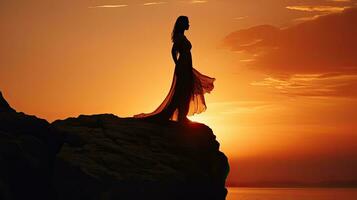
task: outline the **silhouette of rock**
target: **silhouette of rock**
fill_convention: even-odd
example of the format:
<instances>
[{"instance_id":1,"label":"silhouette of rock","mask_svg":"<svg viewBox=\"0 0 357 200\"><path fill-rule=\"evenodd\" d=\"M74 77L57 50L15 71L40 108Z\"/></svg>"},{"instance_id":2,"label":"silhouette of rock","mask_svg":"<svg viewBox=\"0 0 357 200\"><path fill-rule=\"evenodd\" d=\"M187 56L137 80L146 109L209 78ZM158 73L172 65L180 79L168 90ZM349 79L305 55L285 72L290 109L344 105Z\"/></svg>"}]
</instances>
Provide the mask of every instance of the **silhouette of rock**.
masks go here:
<instances>
[{"instance_id":1,"label":"silhouette of rock","mask_svg":"<svg viewBox=\"0 0 357 200\"><path fill-rule=\"evenodd\" d=\"M11 108L7 102L3 97L1 91L0 92L0 112L14 112L15 110Z\"/></svg>"},{"instance_id":2,"label":"silhouette of rock","mask_svg":"<svg viewBox=\"0 0 357 200\"><path fill-rule=\"evenodd\" d=\"M56 152L60 146L59 138L51 132L50 124L45 120L32 116L17 112L9 106L0 93L0 199L18 200L29 199L38 199L42 200L54 199L54 194L51 186L52 180L53 164Z\"/></svg>"},{"instance_id":3,"label":"silhouette of rock","mask_svg":"<svg viewBox=\"0 0 357 200\"><path fill-rule=\"evenodd\" d=\"M122 118L109 114L86 116L82 115L77 118L69 118L65 120L58 120L51 124L45 120L16 111L10 107L0 93L0 200L21 200L25 199L48 200L119 200L154 199L159 200L191 199L224 200L226 195L225 181L229 168L226 156L219 149L219 145L211 129L203 124L195 123L181 124L174 122L158 123L146 121L142 119Z\"/></svg>"},{"instance_id":4,"label":"silhouette of rock","mask_svg":"<svg viewBox=\"0 0 357 200\"><path fill-rule=\"evenodd\" d=\"M160 124L146 121L142 119L122 118L109 114L87 116L82 115L78 117L54 122L53 126L65 136L65 142L56 160L54 181L59 195L59 199L75 200L84 199L103 199L107 200L124 199L204 199L224 200L226 195L225 180L229 168L226 156L219 149L219 143L215 140L215 136L209 127L198 123L191 123L184 125L173 122L169 122Z\"/></svg>"}]
</instances>

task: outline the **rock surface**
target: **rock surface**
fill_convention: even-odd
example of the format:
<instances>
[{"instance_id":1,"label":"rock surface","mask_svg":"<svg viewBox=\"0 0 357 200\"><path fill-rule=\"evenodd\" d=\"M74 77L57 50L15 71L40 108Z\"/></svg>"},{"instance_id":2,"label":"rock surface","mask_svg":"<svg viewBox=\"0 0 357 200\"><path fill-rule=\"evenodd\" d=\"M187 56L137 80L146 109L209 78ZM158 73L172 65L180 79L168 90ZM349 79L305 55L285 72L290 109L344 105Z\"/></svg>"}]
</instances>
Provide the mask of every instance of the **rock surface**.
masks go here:
<instances>
[{"instance_id":1,"label":"rock surface","mask_svg":"<svg viewBox=\"0 0 357 200\"><path fill-rule=\"evenodd\" d=\"M54 158L60 146L60 138L53 134L49 123L45 120L22 113L15 112L3 98L0 93L0 199L5 200L21 200L30 198L42 200L54 199L56 196L52 187L52 178Z\"/></svg>"},{"instance_id":2,"label":"rock surface","mask_svg":"<svg viewBox=\"0 0 357 200\"><path fill-rule=\"evenodd\" d=\"M82 115L77 118L69 118L65 120L58 120L51 124L44 120L18 112L11 108L0 94L0 199L10 200L29 199L87 200L166 199L191 199L224 200L226 195L225 180L229 170L227 158L219 149L219 145L211 129L204 124L196 123L181 124L174 122L151 122L140 119L126 118L120 118L111 114L106 114L86 116Z\"/></svg>"},{"instance_id":3,"label":"rock surface","mask_svg":"<svg viewBox=\"0 0 357 200\"><path fill-rule=\"evenodd\" d=\"M161 124L130 118L121 118L108 114L98 115L86 116L82 115L77 118L70 118L66 120L53 122L53 126L65 136L65 142L56 162L56 175L55 179L56 187L61 193L60 199L141 199L145 198L156 199L226 199L225 179L228 172L228 164L227 159L223 153L219 151L219 144L210 128L202 124L192 123L181 125L174 122Z\"/></svg>"}]
</instances>

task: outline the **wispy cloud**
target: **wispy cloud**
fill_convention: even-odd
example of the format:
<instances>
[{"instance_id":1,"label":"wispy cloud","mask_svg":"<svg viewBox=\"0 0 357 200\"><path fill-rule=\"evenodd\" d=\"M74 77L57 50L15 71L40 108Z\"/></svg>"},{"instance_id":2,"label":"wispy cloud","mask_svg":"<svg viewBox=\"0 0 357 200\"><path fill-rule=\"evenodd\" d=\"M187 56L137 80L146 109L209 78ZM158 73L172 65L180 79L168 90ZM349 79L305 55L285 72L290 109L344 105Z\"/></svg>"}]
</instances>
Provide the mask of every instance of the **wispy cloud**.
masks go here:
<instances>
[{"instance_id":1,"label":"wispy cloud","mask_svg":"<svg viewBox=\"0 0 357 200\"><path fill-rule=\"evenodd\" d=\"M273 77L268 77L260 81L256 81L251 83L251 85L256 86L262 86L271 88L276 89L276 92L282 94L289 96L308 96L315 97L317 96L322 97L326 96L345 97L350 97L354 98L357 97L357 92L353 90L357 85L357 75L329 74L293 74L290 78L286 79L281 79Z\"/></svg>"},{"instance_id":2,"label":"wispy cloud","mask_svg":"<svg viewBox=\"0 0 357 200\"><path fill-rule=\"evenodd\" d=\"M334 2L351 2L351 0L329 0L327 1Z\"/></svg>"},{"instance_id":3,"label":"wispy cloud","mask_svg":"<svg viewBox=\"0 0 357 200\"><path fill-rule=\"evenodd\" d=\"M193 4L206 3L209 1L203 0L193 0L189 3Z\"/></svg>"},{"instance_id":4,"label":"wispy cloud","mask_svg":"<svg viewBox=\"0 0 357 200\"><path fill-rule=\"evenodd\" d=\"M319 15L316 15L305 17L298 18L294 19L294 21L299 22L308 21L317 19L319 17L323 16L323 14Z\"/></svg>"},{"instance_id":5,"label":"wispy cloud","mask_svg":"<svg viewBox=\"0 0 357 200\"><path fill-rule=\"evenodd\" d=\"M164 2L162 1L160 2L149 2L142 4L145 6L149 6L156 5L165 4L168 2Z\"/></svg>"},{"instance_id":6,"label":"wispy cloud","mask_svg":"<svg viewBox=\"0 0 357 200\"><path fill-rule=\"evenodd\" d=\"M90 8L119 8L126 7L129 5L123 4L110 4L106 5L100 5L87 7Z\"/></svg>"},{"instance_id":7,"label":"wispy cloud","mask_svg":"<svg viewBox=\"0 0 357 200\"><path fill-rule=\"evenodd\" d=\"M256 60L254 59L241 59L238 61L243 62L254 62Z\"/></svg>"},{"instance_id":8,"label":"wispy cloud","mask_svg":"<svg viewBox=\"0 0 357 200\"><path fill-rule=\"evenodd\" d=\"M337 6L308 6L305 5L301 6L288 6L285 8L292 10L302 11L313 12L340 12L351 7L345 6L341 7Z\"/></svg>"},{"instance_id":9,"label":"wispy cloud","mask_svg":"<svg viewBox=\"0 0 357 200\"><path fill-rule=\"evenodd\" d=\"M241 16L233 18L235 20L242 20L247 18L249 16Z\"/></svg>"},{"instance_id":10,"label":"wispy cloud","mask_svg":"<svg viewBox=\"0 0 357 200\"><path fill-rule=\"evenodd\" d=\"M357 74L357 40L356 36L357 27L352 22L357 21L357 8L351 8L339 13L327 14L293 26L283 28L283 29L267 25L261 25L239 30L231 33L225 37L222 44L234 52L240 52L239 58L245 60L245 65L251 69L259 70L267 74L272 75L289 74L287 75L298 74L324 73L338 72L346 74ZM249 62L245 59L255 59Z\"/></svg>"},{"instance_id":11,"label":"wispy cloud","mask_svg":"<svg viewBox=\"0 0 357 200\"><path fill-rule=\"evenodd\" d=\"M357 98L357 41L356 36L357 27L352 22L356 21L357 17L357 8L351 8L338 13L325 14L310 20L289 27L279 28L266 25L262 25L236 31L230 34L225 38L224 43L234 52L240 52L240 64L252 69L259 70L268 76L264 79L250 83L254 86L260 86L269 88L274 92L288 96L303 96L323 98L330 97Z\"/></svg>"}]
</instances>

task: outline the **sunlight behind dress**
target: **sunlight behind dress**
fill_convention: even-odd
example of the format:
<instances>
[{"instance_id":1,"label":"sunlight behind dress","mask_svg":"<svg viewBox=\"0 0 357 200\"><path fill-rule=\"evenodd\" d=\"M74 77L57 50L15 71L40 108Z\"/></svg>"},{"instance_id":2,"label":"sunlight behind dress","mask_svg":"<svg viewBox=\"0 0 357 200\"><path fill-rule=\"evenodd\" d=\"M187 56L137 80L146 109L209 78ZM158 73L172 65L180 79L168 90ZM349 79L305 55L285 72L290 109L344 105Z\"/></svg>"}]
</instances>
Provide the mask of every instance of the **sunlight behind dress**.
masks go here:
<instances>
[{"instance_id":1,"label":"sunlight behind dress","mask_svg":"<svg viewBox=\"0 0 357 200\"><path fill-rule=\"evenodd\" d=\"M180 112L187 112L187 116L191 116L195 114L198 114L206 110L207 108L204 96L205 93L209 93L213 90L215 78L210 77L202 74L192 67L192 59L190 51L192 46L189 40L184 35L176 40L174 44L180 54L177 65L175 66L175 70L170 90L169 90L168 94L164 100L156 110L150 113L143 113L133 116L136 118L145 118L163 120L169 120L178 121L179 119Z\"/></svg>"},{"instance_id":2,"label":"sunlight behind dress","mask_svg":"<svg viewBox=\"0 0 357 200\"><path fill-rule=\"evenodd\" d=\"M194 87L192 95L190 99L189 109L188 116L191 116L195 114L198 114L206 110L207 108L205 101L204 94L206 93L210 93L214 88L214 84L215 78L212 78L202 74L198 71L196 69L192 68L194 77Z\"/></svg>"}]
</instances>

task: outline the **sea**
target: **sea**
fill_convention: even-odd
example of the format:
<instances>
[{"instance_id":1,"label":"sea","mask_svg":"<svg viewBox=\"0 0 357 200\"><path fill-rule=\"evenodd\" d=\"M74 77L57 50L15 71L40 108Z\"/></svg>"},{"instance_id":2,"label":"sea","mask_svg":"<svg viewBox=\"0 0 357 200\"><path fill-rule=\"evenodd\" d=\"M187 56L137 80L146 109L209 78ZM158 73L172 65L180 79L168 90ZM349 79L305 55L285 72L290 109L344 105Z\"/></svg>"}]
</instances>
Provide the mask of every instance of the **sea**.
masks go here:
<instances>
[{"instance_id":1,"label":"sea","mask_svg":"<svg viewBox=\"0 0 357 200\"><path fill-rule=\"evenodd\" d=\"M228 192L226 200L357 200L357 188L249 188L229 187Z\"/></svg>"}]
</instances>

